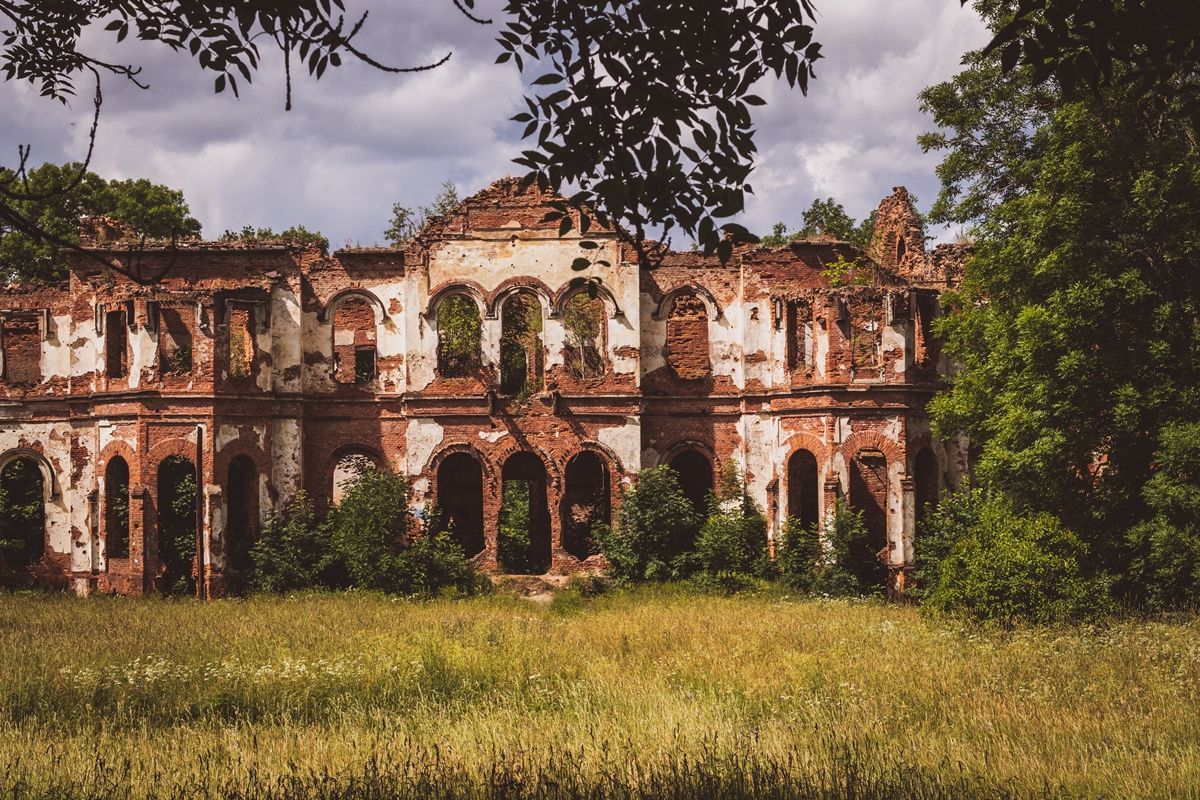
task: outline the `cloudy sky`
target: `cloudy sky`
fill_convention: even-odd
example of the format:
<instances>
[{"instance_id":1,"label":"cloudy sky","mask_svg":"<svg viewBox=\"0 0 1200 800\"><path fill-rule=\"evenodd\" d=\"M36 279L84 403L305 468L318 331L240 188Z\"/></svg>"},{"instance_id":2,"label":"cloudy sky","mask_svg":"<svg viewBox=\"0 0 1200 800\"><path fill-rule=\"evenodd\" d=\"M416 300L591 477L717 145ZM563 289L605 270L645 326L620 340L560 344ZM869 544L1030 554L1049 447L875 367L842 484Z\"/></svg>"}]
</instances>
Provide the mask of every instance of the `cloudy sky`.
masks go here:
<instances>
[{"instance_id":1,"label":"cloudy sky","mask_svg":"<svg viewBox=\"0 0 1200 800\"><path fill-rule=\"evenodd\" d=\"M415 206L429 202L447 177L466 195L519 168L508 163L519 150L520 127L505 120L518 110L523 87L512 65L495 66L495 28L478 27L458 14L449 0L351 1L349 7L374 8L360 44L379 59L400 65L429 62L453 51L449 63L429 73L396 76L350 62L316 82L303 77L295 82L293 111L285 113L282 69L270 59L240 99L212 93L212 74L200 71L189 58L147 43L111 45L111 34L90 30L88 41L115 60L143 65L148 92L108 77L93 170L107 177L145 177L183 190L207 237L248 224L282 229L297 223L324 232L334 246L380 243L394 202ZM922 155L914 138L930 125L916 104L920 89L955 74L963 51L984 45L988 36L977 16L957 0L824 0L816 29L824 54L807 97L774 81L758 88L769 104L756 110L760 158L744 223L762 233L780 219L796 227L802 210L816 197L835 196L855 218L864 217L893 186L908 185L925 211L936 194L935 155ZM33 162L77 160L84 154L91 96L86 92L67 109L39 97L28 84L0 83L0 164L13 165L18 144L33 145ZM480 0L483 13L499 11L500 0Z\"/></svg>"}]
</instances>

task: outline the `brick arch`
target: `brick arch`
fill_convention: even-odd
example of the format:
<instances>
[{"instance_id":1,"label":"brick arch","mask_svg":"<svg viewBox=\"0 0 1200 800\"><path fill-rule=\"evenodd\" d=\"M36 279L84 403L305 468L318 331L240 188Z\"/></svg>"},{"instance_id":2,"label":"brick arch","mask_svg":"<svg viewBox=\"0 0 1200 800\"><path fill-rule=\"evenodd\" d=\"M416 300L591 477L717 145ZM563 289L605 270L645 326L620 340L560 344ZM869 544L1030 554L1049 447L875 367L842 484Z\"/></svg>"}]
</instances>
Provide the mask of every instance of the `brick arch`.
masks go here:
<instances>
[{"instance_id":1,"label":"brick arch","mask_svg":"<svg viewBox=\"0 0 1200 800\"><path fill-rule=\"evenodd\" d=\"M662 455L657 459L656 466L663 466L669 464L673 457L685 450L694 449L703 453L713 465L714 473L720 461L713 446L707 442L696 439L684 439L678 441L662 451Z\"/></svg>"},{"instance_id":2,"label":"brick arch","mask_svg":"<svg viewBox=\"0 0 1200 800\"><path fill-rule=\"evenodd\" d=\"M241 456L246 456L253 462L259 474L271 475L271 465L270 460L258 445L236 439L223 447L213 457L214 473L219 484L224 485L223 477L227 475L227 472L232 461Z\"/></svg>"},{"instance_id":3,"label":"brick arch","mask_svg":"<svg viewBox=\"0 0 1200 800\"><path fill-rule=\"evenodd\" d=\"M474 281L461 279L456 279L443 282L430 291L428 304L422 315L429 320L436 320L441 303L448 297L456 294L466 296L476 303L482 320L488 316L487 292L480 284Z\"/></svg>"},{"instance_id":4,"label":"brick arch","mask_svg":"<svg viewBox=\"0 0 1200 800\"><path fill-rule=\"evenodd\" d=\"M805 450L811 453L816 459L819 466L827 465L831 456L830 448L821 438L807 431L796 431L789 434L786 438L787 452L784 462L784 467L798 450Z\"/></svg>"},{"instance_id":5,"label":"brick arch","mask_svg":"<svg viewBox=\"0 0 1200 800\"><path fill-rule=\"evenodd\" d=\"M197 445L183 438L174 437L159 442L150 448L140 464L143 478L143 485L150 489L156 497L157 491L157 474L159 467L163 461L172 456L180 456L185 458L196 467ZM203 477L197 474L198 491Z\"/></svg>"},{"instance_id":6,"label":"brick arch","mask_svg":"<svg viewBox=\"0 0 1200 800\"><path fill-rule=\"evenodd\" d=\"M603 299L610 307L610 318L624 317L624 313L612 291L598 278L591 279L570 281L559 289L555 296L552 308L552 316L559 317L563 315L566 304L573 296L587 290L589 286L594 286L597 292L597 296Z\"/></svg>"},{"instance_id":7,"label":"brick arch","mask_svg":"<svg viewBox=\"0 0 1200 800\"><path fill-rule=\"evenodd\" d=\"M105 472L109 460L118 456L124 459L129 468L131 481L131 491L133 487L132 480L134 475L140 474L140 470L135 468L140 466L135 450L128 443L118 440L110 441L101 451L96 461L95 474L97 478Z\"/></svg>"},{"instance_id":8,"label":"brick arch","mask_svg":"<svg viewBox=\"0 0 1200 800\"><path fill-rule=\"evenodd\" d=\"M486 319L498 319L504 302L511 297L523 291L537 295L544 314L550 315L554 312L553 294L548 285L538 278L526 276L516 276L503 281L487 296L486 313Z\"/></svg>"},{"instance_id":9,"label":"brick arch","mask_svg":"<svg viewBox=\"0 0 1200 800\"><path fill-rule=\"evenodd\" d=\"M495 463L482 451L472 443L465 441L456 441L454 442L446 443L431 455L424 466L421 474L428 475L436 486L437 472L443 462L450 456L456 453L465 453L475 458L480 464L485 481L498 481L499 470Z\"/></svg>"},{"instance_id":10,"label":"brick arch","mask_svg":"<svg viewBox=\"0 0 1200 800\"><path fill-rule=\"evenodd\" d=\"M875 431L867 431L852 434L839 446L838 451L848 463L859 451L872 449L881 451L889 464L896 463L906 464L906 460L902 449L900 445Z\"/></svg>"},{"instance_id":11,"label":"brick arch","mask_svg":"<svg viewBox=\"0 0 1200 800\"><path fill-rule=\"evenodd\" d=\"M563 469L565 477L565 467L571 460L584 451L589 451L595 453L607 463L611 476L626 475L623 464L617 455L608 447L598 442L588 440L580 442L579 447L568 454L563 461Z\"/></svg>"},{"instance_id":12,"label":"brick arch","mask_svg":"<svg viewBox=\"0 0 1200 800\"><path fill-rule=\"evenodd\" d=\"M504 464L514 455L520 452L528 452L538 457L542 462L546 470L548 485L556 491L562 490L563 482L563 476L562 467L555 458L542 447L530 443L520 444L512 440L511 435L497 445L491 454L498 468L497 475L502 475Z\"/></svg>"},{"instance_id":13,"label":"brick arch","mask_svg":"<svg viewBox=\"0 0 1200 800\"><path fill-rule=\"evenodd\" d=\"M672 288L663 295L652 315L653 319L658 320L667 319L677 298L683 295L690 294L696 295L707 308L709 321L721 320L723 313L715 298L709 290L700 284L689 283Z\"/></svg>"},{"instance_id":14,"label":"brick arch","mask_svg":"<svg viewBox=\"0 0 1200 800\"><path fill-rule=\"evenodd\" d=\"M332 474L339 462L348 455L363 455L369 458L378 468L391 468L388 460L378 448L353 442L342 444L331 450L329 456L325 459L319 474L324 478L332 478Z\"/></svg>"},{"instance_id":15,"label":"brick arch","mask_svg":"<svg viewBox=\"0 0 1200 800\"><path fill-rule=\"evenodd\" d=\"M905 462L905 474L909 476L914 475L913 460L920 451L927 448L932 452L938 464L940 470L942 464L938 458L938 449L934 445L933 437L930 433L924 432L911 438L907 443L906 450L908 457Z\"/></svg>"},{"instance_id":16,"label":"brick arch","mask_svg":"<svg viewBox=\"0 0 1200 800\"><path fill-rule=\"evenodd\" d=\"M25 447L15 447L0 454L0 471L12 462L21 459L27 459L32 461L36 464L43 479L43 500L47 502L59 496L61 492L61 487L54 467L46 456L37 450Z\"/></svg>"},{"instance_id":17,"label":"brick arch","mask_svg":"<svg viewBox=\"0 0 1200 800\"><path fill-rule=\"evenodd\" d=\"M374 310L377 324L383 324L389 319L384 305L377 295L368 289L362 288L349 288L338 292L327 302L318 314L318 320L324 323L332 320L339 304L347 300L357 298L366 301Z\"/></svg>"}]
</instances>

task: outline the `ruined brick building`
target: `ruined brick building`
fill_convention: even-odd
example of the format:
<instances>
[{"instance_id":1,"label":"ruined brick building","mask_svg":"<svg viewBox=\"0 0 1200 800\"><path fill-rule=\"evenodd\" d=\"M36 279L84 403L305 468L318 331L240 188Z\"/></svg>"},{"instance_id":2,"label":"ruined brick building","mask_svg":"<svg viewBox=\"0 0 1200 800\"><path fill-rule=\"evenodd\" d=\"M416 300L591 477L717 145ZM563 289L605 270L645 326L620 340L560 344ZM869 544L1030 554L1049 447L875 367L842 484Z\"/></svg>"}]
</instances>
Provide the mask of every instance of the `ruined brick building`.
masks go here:
<instances>
[{"instance_id":1,"label":"ruined brick building","mask_svg":"<svg viewBox=\"0 0 1200 800\"><path fill-rule=\"evenodd\" d=\"M17 464L32 476L43 510L14 564L43 582L85 592L150 593L167 589L170 553L183 549L209 596L234 590L247 566L248 548L268 512L303 489L324 509L337 499L339 482L364 460L411 475L417 509L435 502L454 523L455 535L484 568L497 569L498 517L504 482L518 479L531 488L532 562L537 570L567 571L596 565L585 523L609 516L640 467L674 465L690 497L700 503L726 461L736 460L776 536L788 514L815 522L841 497L862 510L896 581L912 563L915 515L966 469L961 446L932 437L925 409L945 366L930 328L961 251L950 245L927 252L921 224L902 188L883 201L869 254L829 237L738 251L727 265L691 252L670 253L655 269L641 270L611 232L558 238L556 226L543 224L542 196L505 179L463 202L457 212L435 221L406 249L345 249L330 255L281 243L184 242L179 248L131 250L104 220L85 220L84 243L98 253L148 272L169 266L166 278L145 287L115 275L92 258L75 257L67 285L0 289L0 467L8 477ZM179 486L195 485L195 504L181 507ZM178 541L178 530L191 531L193 549Z\"/></svg>"}]
</instances>

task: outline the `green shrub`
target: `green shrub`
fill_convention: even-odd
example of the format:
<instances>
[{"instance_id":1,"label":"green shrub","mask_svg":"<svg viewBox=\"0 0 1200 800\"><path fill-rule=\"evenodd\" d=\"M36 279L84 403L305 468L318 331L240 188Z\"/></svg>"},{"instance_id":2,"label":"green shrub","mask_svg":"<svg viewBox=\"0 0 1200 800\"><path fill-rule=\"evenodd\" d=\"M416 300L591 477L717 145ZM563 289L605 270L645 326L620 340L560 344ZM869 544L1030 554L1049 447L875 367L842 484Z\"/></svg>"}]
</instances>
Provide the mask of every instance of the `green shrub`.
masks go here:
<instances>
[{"instance_id":1,"label":"green shrub","mask_svg":"<svg viewBox=\"0 0 1200 800\"><path fill-rule=\"evenodd\" d=\"M1132 528L1126 538L1129 569L1119 585L1122 596L1146 610L1159 611L1200 606L1200 424L1171 426L1163 431L1156 456L1157 470L1143 488L1143 497L1154 515L1151 519Z\"/></svg>"},{"instance_id":2,"label":"green shrub","mask_svg":"<svg viewBox=\"0 0 1200 800\"><path fill-rule=\"evenodd\" d=\"M414 532L412 515L409 508L409 486L406 477L370 467L346 483L344 497L330 515L328 522L333 550L331 561L335 569L331 583L404 595L433 595L447 588L474 594L483 587L484 580L448 531L435 532L436 520L432 516L424 530Z\"/></svg>"},{"instance_id":3,"label":"green shrub","mask_svg":"<svg viewBox=\"0 0 1200 800\"><path fill-rule=\"evenodd\" d=\"M693 534L700 524L699 516L680 486L676 472L667 465L641 470L636 483L623 494L616 527L596 526L596 537L603 553L610 563L612 577L622 581L667 580L690 572L694 557L688 556L694 551Z\"/></svg>"},{"instance_id":4,"label":"green shrub","mask_svg":"<svg viewBox=\"0 0 1200 800\"><path fill-rule=\"evenodd\" d=\"M271 515L250 552L253 567L249 580L253 589L269 592L280 592L317 587L329 583L328 572L332 551L329 529L316 519L311 498L302 490L287 502L282 511Z\"/></svg>"},{"instance_id":5,"label":"green shrub","mask_svg":"<svg viewBox=\"0 0 1200 800\"><path fill-rule=\"evenodd\" d=\"M730 462L724 467L718 494L711 499L709 513L696 539L696 560L698 568L707 576L765 576L770 568L767 545L766 520L746 491L745 483L735 462Z\"/></svg>"},{"instance_id":6,"label":"green shrub","mask_svg":"<svg viewBox=\"0 0 1200 800\"><path fill-rule=\"evenodd\" d=\"M946 496L931 520L929 542L918 542L918 551L924 550L919 575L934 580L921 590L926 609L961 614L977 620L995 620L1007 626L1019 621L1046 623L1084 619L1106 612L1112 608L1106 580L1086 576L1081 565L1087 561L1086 545L1054 516L1044 513L1020 514L1010 501L1000 496L972 493Z\"/></svg>"},{"instance_id":7,"label":"green shrub","mask_svg":"<svg viewBox=\"0 0 1200 800\"><path fill-rule=\"evenodd\" d=\"M824 565L820 531L815 525L803 526L799 517L791 516L785 521L781 538L776 544L775 571L780 582L789 587L804 592L814 592L817 580Z\"/></svg>"}]
</instances>

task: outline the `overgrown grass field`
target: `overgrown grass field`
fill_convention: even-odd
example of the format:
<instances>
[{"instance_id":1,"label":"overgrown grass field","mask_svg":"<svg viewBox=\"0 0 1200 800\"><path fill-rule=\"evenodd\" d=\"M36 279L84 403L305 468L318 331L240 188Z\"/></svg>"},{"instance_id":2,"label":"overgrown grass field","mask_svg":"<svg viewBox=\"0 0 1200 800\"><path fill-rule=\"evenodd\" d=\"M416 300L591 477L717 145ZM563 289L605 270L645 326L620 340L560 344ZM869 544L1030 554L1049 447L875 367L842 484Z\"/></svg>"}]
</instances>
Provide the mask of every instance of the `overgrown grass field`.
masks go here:
<instances>
[{"instance_id":1,"label":"overgrown grass field","mask_svg":"<svg viewBox=\"0 0 1200 800\"><path fill-rule=\"evenodd\" d=\"M773 592L724 598L667 587L584 598L568 590L544 606L506 596L417 602L360 594L321 594L215 602L0 595L0 790L11 797L361 797L996 797L1021 796L1200 797L1200 621L1118 623L1099 629L981 630L926 618L906 606L804 600Z\"/></svg>"}]
</instances>

